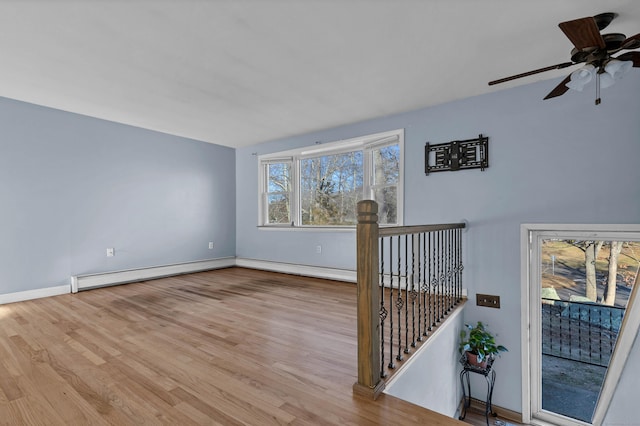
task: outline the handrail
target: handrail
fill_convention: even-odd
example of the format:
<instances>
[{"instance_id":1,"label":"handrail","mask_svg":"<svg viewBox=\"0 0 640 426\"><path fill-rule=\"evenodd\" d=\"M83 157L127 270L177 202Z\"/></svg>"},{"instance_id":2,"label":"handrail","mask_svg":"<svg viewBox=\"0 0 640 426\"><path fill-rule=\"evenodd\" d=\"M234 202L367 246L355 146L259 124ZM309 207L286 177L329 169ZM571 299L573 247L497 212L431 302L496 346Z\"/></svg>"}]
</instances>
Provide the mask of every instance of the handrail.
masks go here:
<instances>
[{"instance_id":1,"label":"handrail","mask_svg":"<svg viewBox=\"0 0 640 426\"><path fill-rule=\"evenodd\" d=\"M378 232L380 237L403 235L417 233L430 232L455 229L462 229L466 227L465 223L451 223L447 224L435 224L423 225L401 226L380 227Z\"/></svg>"}]
</instances>

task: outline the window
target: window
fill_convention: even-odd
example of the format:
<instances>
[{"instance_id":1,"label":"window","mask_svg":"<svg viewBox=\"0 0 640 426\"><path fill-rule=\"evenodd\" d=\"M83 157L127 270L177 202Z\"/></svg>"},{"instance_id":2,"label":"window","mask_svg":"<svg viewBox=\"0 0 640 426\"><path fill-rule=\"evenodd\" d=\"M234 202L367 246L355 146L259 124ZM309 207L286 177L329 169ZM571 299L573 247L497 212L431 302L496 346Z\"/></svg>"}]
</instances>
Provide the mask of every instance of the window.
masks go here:
<instances>
[{"instance_id":1,"label":"window","mask_svg":"<svg viewBox=\"0 0 640 426\"><path fill-rule=\"evenodd\" d=\"M291 202L292 198L291 194L292 188L291 180L292 176L292 160L279 160L274 162L266 162L264 167L267 175L267 181L268 183L265 194L267 222L274 224L291 224Z\"/></svg>"},{"instance_id":2,"label":"window","mask_svg":"<svg viewBox=\"0 0 640 426\"><path fill-rule=\"evenodd\" d=\"M300 181L301 225L353 225L357 220L355 208L357 202L363 198L363 151L353 151L349 152L300 159Z\"/></svg>"},{"instance_id":3,"label":"window","mask_svg":"<svg viewBox=\"0 0 640 426\"><path fill-rule=\"evenodd\" d=\"M357 202L364 199L373 199L379 203L379 223L385 225L400 225L402 221L402 207L403 129L349 140L319 145L314 147L260 156L260 226L325 227L354 226L357 222Z\"/></svg>"}]
</instances>

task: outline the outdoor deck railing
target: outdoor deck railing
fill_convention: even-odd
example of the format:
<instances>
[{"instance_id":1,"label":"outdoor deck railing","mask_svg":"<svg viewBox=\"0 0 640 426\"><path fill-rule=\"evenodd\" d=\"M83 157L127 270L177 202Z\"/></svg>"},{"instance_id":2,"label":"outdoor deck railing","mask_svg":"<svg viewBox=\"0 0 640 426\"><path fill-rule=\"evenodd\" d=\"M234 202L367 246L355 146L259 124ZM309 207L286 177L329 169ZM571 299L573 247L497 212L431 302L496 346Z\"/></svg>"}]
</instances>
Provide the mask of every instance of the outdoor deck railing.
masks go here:
<instances>
[{"instance_id":1,"label":"outdoor deck railing","mask_svg":"<svg viewBox=\"0 0 640 426\"><path fill-rule=\"evenodd\" d=\"M366 200L358 203L357 248L358 316L358 381L354 386L354 391L375 398L384 388L384 378L401 365L435 327L441 324L462 299L462 231L464 223L394 227L378 227L377 205L374 201Z\"/></svg>"},{"instance_id":2,"label":"outdoor deck railing","mask_svg":"<svg viewBox=\"0 0 640 426\"><path fill-rule=\"evenodd\" d=\"M551 299L542 299L542 354L553 356L600 366L608 366L622 322L624 312L624 308L606 306L593 303L562 301Z\"/></svg>"}]
</instances>

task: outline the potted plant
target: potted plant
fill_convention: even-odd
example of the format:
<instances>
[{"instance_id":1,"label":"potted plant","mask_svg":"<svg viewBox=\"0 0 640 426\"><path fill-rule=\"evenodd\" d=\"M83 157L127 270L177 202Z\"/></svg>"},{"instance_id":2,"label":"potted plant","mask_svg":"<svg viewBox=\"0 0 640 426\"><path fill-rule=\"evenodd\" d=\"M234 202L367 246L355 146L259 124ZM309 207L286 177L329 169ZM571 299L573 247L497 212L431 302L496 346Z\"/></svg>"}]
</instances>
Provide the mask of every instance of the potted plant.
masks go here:
<instances>
[{"instance_id":1,"label":"potted plant","mask_svg":"<svg viewBox=\"0 0 640 426\"><path fill-rule=\"evenodd\" d=\"M507 348L501 345L496 344L494 336L488 331L486 325L479 320L475 326L468 324L465 325L465 329L461 330L460 335L459 350L461 354L466 352L467 362L470 364L485 368L488 360L501 352L506 352Z\"/></svg>"}]
</instances>

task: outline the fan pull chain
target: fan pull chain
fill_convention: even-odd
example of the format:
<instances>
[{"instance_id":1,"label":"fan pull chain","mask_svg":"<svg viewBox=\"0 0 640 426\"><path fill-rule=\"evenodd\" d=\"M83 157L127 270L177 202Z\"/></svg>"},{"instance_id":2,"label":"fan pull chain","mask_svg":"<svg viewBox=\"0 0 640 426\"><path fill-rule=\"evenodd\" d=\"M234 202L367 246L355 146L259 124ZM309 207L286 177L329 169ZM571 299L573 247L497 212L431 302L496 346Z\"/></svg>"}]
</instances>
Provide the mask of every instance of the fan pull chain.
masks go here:
<instances>
[{"instance_id":1,"label":"fan pull chain","mask_svg":"<svg viewBox=\"0 0 640 426\"><path fill-rule=\"evenodd\" d=\"M600 92L600 71L599 69L596 73L596 96L595 105L599 105L601 103Z\"/></svg>"}]
</instances>

